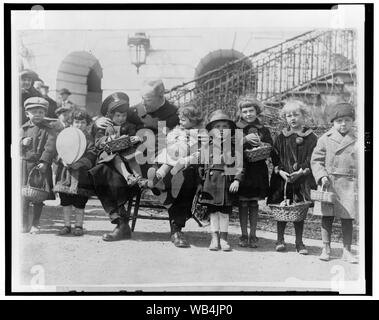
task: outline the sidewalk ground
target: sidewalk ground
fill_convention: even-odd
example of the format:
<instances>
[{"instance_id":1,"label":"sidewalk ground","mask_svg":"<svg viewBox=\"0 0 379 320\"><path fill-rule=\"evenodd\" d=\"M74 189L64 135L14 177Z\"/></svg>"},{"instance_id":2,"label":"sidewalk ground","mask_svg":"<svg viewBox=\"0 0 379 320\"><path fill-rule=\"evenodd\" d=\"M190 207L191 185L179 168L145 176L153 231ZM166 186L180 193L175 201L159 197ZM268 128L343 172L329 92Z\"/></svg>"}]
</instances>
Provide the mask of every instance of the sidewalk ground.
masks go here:
<instances>
[{"instance_id":1,"label":"sidewalk ground","mask_svg":"<svg viewBox=\"0 0 379 320\"><path fill-rule=\"evenodd\" d=\"M294 237L286 236L289 252L281 253L275 251L276 234L258 230L259 248L255 249L238 247L239 225L230 225L230 241L233 248L232 252L212 252L208 250L210 238L207 227L200 228L193 219L189 220L184 230L187 238L191 244L191 248L181 249L174 247L170 241L168 221L139 219L131 240L108 243L101 240L101 235L114 229L98 202L92 200L87 207L84 225L86 234L82 237L67 236L63 237L55 235L62 225L62 209L58 206L45 206L41 222L41 231L39 235L21 234L19 281L22 285L33 283L35 265L42 269L44 274L44 285L49 286L59 286L53 289L65 291L70 290L106 291L123 290L134 291L138 290L151 291L230 291L321 290L329 290L337 272L347 281L357 280L359 276L359 265L351 265L339 259L342 253L341 244L333 243L333 260L324 263L318 259L322 244L320 240L304 239L309 251L309 256L302 256L295 252Z\"/></svg>"}]
</instances>

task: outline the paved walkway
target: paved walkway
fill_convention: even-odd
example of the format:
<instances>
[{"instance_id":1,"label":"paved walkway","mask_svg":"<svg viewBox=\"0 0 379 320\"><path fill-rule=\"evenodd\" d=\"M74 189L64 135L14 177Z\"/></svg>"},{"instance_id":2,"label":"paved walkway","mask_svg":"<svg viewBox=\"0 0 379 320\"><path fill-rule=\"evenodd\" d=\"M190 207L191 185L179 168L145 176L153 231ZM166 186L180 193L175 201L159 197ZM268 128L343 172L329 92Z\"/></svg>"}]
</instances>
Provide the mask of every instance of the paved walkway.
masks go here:
<instances>
[{"instance_id":1,"label":"paved walkway","mask_svg":"<svg viewBox=\"0 0 379 320\"><path fill-rule=\"evenodd\" d=\"M60 207L46 206L41 222L42 227L40 235L21 234L19 246L20 250L13 265L21 267L15 274L15 280L21 284L34 286L16 287L22 290L34 290L62 291L73 290L106 291L124 290L131 291L141 290L148 291L228 291L325 290L335 289L336 283L341 284L340 280L354 281L358 279L361 266L347 264L338 258L342 252L340 244L333 244L333 260L324 263L318 259L321 249L321 241L305 239L310 255L302 256L295 252L294 237L286 236L289 251L285 253L274 252L276 233L258 231L259 248L254 249L238 247L239 228L237 224L230 226L230 239L234 250L230 252L212 252L208 250L210 238L207 227L200 228L192 218L186 225L185 233L192 246L188 249L177 249L169 240L169 228L168 221L139 219L131 240L109 243L102 241L101 235L113 229L98 202L92 200L86 209L85 226L86 234L82 237L67 236L61 237L55 235L62 225L62 211Z\"/></svg>"}]
</instances>

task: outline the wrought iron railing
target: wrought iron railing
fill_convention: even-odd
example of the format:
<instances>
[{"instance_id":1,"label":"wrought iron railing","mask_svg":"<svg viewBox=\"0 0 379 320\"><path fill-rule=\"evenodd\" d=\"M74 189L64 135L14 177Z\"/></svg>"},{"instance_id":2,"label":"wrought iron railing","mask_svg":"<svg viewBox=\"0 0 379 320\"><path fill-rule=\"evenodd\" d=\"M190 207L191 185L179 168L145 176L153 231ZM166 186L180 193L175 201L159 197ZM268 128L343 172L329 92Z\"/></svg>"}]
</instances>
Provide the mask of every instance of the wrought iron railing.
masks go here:
<instances>
[{"instance_id":1,"label":"wrought iron railing","mask_svg":"<svg viewBox=\"0 0 379 320\"><path fill-rule=\"evenodd\" d=\"M203 110L206 115L216 109L222 109L228 112L233 118L236 114L236 101L240 95L253 94L259 99L269 104L281 100L284 94L306 83L336 71L351 70L356 64L356 38L354 30L346 29L337 30L316 30L305 33L272 47L227 64L200 77L171 89L167 94L168 99L180 106L191 102L195 104Z\"/></svg>"}]
</instances>

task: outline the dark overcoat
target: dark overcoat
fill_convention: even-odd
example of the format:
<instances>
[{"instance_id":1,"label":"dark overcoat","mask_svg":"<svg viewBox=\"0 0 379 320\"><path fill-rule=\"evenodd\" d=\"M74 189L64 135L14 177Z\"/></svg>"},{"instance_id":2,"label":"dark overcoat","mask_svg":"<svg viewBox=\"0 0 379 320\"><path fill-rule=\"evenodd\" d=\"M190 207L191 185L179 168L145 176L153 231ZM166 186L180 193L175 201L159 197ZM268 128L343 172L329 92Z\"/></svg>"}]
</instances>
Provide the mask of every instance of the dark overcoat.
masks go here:
<instances>
[{"instance_id":1,"label":"dark overcoat","mask_svg":"<svg viewBox=\"0 0 379 320\"><path fill-rule=\"evenodd\" d=\"M271 203L274 204L282 202L284 198L284 181L278 173L279 169L291 174L301 168L308 172L293 182L288 184L287 189L287 199L292 199L297 202L308 200L310 200L310 190L316 187L315 181L311 172L311 168L310 163L313 150L315 148L317 141L317 137L311 129L304 127L300 133L296 133L288 129L284 129L277 137L275 140L272 155L273 165L275 169L271 176L269 192L267 203Z\"/></svg>"},{"instance_id":2,"label":"dark overcoat","mask_svg":"<svg viewBox=\"0 0 379 320\"><path fill-rule=\"evenodd\" d=\"M40 163L46 163L48 166L45 175L47 181L46 190L50 192L49 197L50 201L56 198L52 190L53 186L51 165L53 160L56 155L56 134L54 130L47 121L43 121L39 124L35 124L28 120L21 128L21 146L22 172L22 185L26 185L30 171L37 165ZM22 143L22 140L27 137L31 137L32 141L31 145L25 147Z\"/></svg>"},{"instance_id":3,"label":"dark overcoat","mask_svg":"<svg viewBox=\"0 0 379 320\"><path fill-rule=\"evenodd\" d=\"M238 194L243 199L264 199L267 197L269 188L269 174L267 165L265 160L254 162L248 162L244 156L244 178L241 182ZM273 145L273 141L269 129L263 126L258 119L250 124L245 121L241 120L236 123L238 129L243 129L244 138L248 134L255 133L259 136L261 141ZM250 148L249 142L244 144L244 149Z\"/></svg>"},{"instance_id":4,"label":"dark overcoat","mask_svg":"<svg viewBox=\"0 0 379 320\"><path fill-rule=\"evenodd\" d=\"M200 203L204 205L208 205L222 207L232 207L236 200L236 195L230 193L229 188L233 181L237 180L241 182L244 178L244 169L240 168L235 175L226 174L226 168L227 166L222 156L219 162L221 163L216 163L214 155L215 153L213 148L210 149L210 155L209 164L204 166L203 184L202 191L200 195Z\"/></svg>"}]
</instances>

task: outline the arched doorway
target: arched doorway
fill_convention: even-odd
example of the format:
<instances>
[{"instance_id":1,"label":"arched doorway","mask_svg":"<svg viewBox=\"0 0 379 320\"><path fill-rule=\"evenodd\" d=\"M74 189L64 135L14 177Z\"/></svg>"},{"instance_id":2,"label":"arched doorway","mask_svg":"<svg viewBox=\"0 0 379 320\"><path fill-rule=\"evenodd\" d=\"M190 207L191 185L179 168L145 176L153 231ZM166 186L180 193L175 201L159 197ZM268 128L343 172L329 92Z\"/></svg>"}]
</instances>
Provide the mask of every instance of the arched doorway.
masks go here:
<instances>
[{"instance_id":1,"label":"arched doorway","mask_svg":"<svg viewBox=\"0 0 379 320\"><path fill-rule=\"evenodd\" d=\"M198 65L195 70L195 78L199 77L212 70L214 70L224 65L229 62L237 60L246 56L242 53L232 49L221 49L219 50L213 51L209 53L204 57L200 61Z\"/></svg>"},{"instance_id":2,"label":"arched doorway","mask_svg":"<svg viewBox=\"0 0 379 320\"><path fill-rule=\"evenodd\" d=\"M85 107L88 113L93 116L99 113L100 108L102 101L102 97L101 80L103 76L101 65L97 59L90 53L83 51L76 51L78 52L73 52L66 56L59 67L57 77L57 85L56 87L58 91L63 88L68 88L71 92L70 100L77 105L81 107Z\"/></svg>"}]
</instances>

